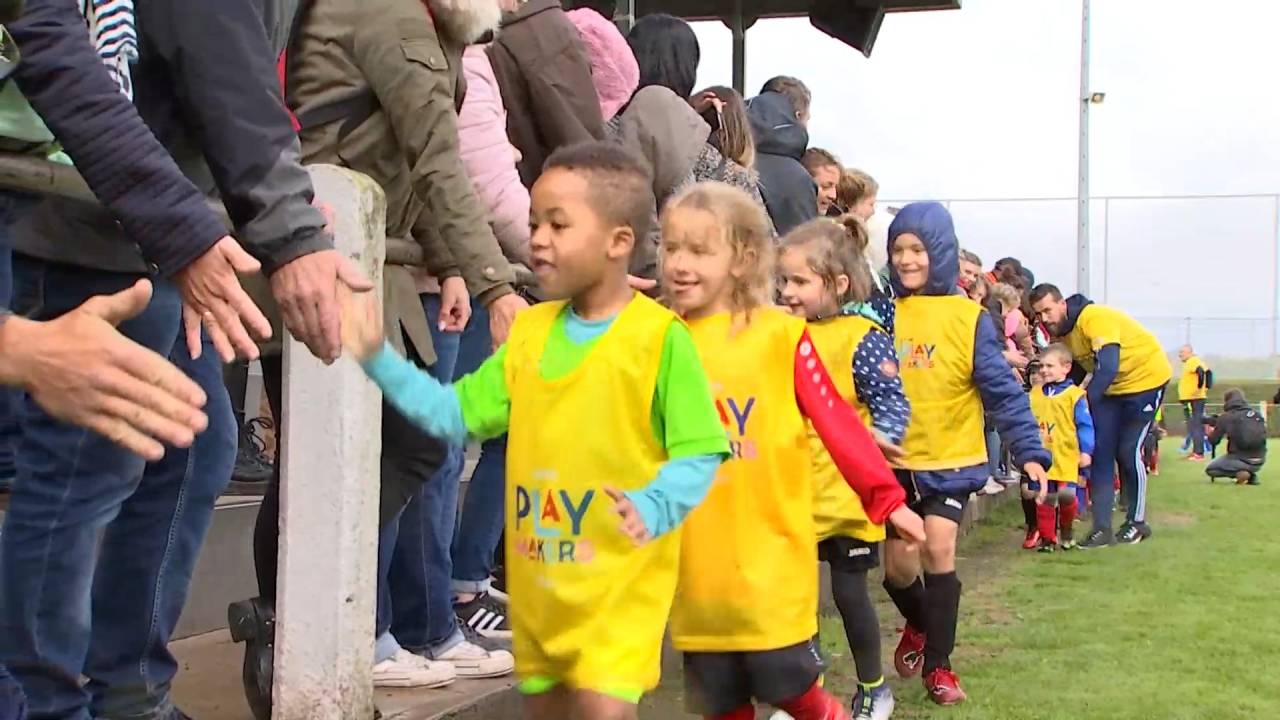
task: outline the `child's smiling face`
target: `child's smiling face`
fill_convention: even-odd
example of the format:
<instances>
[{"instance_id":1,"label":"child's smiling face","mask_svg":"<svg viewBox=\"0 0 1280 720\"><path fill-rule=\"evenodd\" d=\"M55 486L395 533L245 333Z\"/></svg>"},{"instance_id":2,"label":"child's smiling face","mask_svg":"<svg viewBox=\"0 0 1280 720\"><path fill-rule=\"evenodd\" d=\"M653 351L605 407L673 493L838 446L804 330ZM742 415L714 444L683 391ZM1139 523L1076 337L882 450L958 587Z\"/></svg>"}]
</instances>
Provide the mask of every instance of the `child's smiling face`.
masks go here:
<instances>
[{"instance_id":1,"label":"child's smiling face","mask_svg":"<svg viewBox=\"0 0 1280 720\"><path fill-rule=\"evenodd\" d=\"M715 216L704 210L675 206L665 220L662 242L662 269L665 289L674 311L688 318L704 317L731 310L734 289L738 281L734 273L738 269L733 250Z\"/></svg>"},{"instance_id":2,"label":"child's smiling face","mask_svg":"<svg viewBox=\"0 0 1280 720\"><path fill-rule=\"evenodd\" d=\"M842 289L828 287L824 279L813 270L803 247L789 247L779 256L778 269L782 302L791 314L809 319L832 316L840 309L837 294ZM837 278L837 283L843 283L844 289L848 289L848 277L840 274Z\"/></svg>"},{"instance_id":3,"label":"child's smiling face","mask_svg":"<svg viewBox=\"0 0 1280 720\"><path fill-rule=\"evenodd\" d=\"M914 233L903 233L895 238L891 256L891 263L902 287L911 292L917 292L923 289L928 282L930 263L929 256L924 242Z\"/></svg>"}]
</instances>

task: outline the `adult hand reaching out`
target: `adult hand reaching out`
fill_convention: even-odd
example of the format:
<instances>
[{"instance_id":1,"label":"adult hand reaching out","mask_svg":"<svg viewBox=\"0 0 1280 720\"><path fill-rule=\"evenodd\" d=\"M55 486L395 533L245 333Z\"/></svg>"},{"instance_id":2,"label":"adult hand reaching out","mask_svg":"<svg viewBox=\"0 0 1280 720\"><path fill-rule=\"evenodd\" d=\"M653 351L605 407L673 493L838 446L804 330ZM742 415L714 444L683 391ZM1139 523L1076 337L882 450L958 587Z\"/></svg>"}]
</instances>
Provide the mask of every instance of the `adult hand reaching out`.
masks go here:
<instances>
[{"instance_id":1,"label":"adult hand reaching out","mask_svg":"<svg viewBox=\"0 0 1280 720\"><path fill-rule=\"evenodd\" d=\"M490 317L490 328L493 346L495 350L505 342L513 325L516 313L529 307L528 302L515 292L500 297L488 306Z\"/></svg>"},{"instance_id":2,"label":"adult hand reaching out","mask_svg":"<svg viewBox=\"0 0 1280 720\"><path fill-rule=\"evenodd\" d=\"M471 316L472 311L469 293L464 280L460 277L455 276L441 280L441 307L438 320L438 329L443 332L462 332L466 327Z\"/></svg>"},{"instance_id":3,"label":"adult hand reaching out","mask_svg":"<svg viewBox=\"0 0 1280 720\"><path fill-rule=\"evenodd\" d=\"M373 284L353 262L335 250L326 250L298 257L277 270L270 278L272 292L281 309L285 326L297 340L304 343L312 354L328 365L335 361L341 356L342 342L339 291L340 286L352 292L363 293L373 289Z\"/></svg>"},{"instance_id":4,"label":"adult hand reaching out","mask_svg":"<svg viewBox=\"0 0 1280 720\"><path fill-rule=\"evenodd\" d=\"M183 316L187 345L192 358L198 358L201 353L201 325L207 329L219 355L226 363L234 360L237 353L252 360L259 355L257 345L250 333L262 340L269 339L272 333L270 323L241 286L238 274L258 272L261 264L250 255L230 236L225 236L204 254L176 274L173 279L180 289L184 300Z\"/></svg>"},{"instance_id":5,"label":"adult hand reaching out","mask_svg":"<svg viewBox=\"0 0 1280 720\"><path fill-rule=\"evenodd\" d=\"M116 326L142 312L150 301L153 286L144 279L131 288L109 296L93 297L78 308L44 323L12 316L0 326L0 384L23 387L52 416L94 431L149 460L159 460L164 454L163 442L180 447L191 446L196 434L207 428L208 420L202 409L208 399L200 387L160 355L132 341L117 331Z\"/></svg>"}]
</instances>

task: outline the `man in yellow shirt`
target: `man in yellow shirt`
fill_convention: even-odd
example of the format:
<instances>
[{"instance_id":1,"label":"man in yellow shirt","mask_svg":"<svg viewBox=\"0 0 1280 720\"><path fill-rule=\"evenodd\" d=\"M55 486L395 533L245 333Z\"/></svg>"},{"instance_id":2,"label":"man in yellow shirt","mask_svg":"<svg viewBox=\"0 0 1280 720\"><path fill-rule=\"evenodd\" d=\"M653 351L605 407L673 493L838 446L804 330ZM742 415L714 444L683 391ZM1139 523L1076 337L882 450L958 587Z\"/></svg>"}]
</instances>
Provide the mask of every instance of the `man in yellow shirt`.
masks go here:
<instances>
[{"instance_id":1,"label":"man in yellow shirt","mask_svg":"<svg viewBox=\"0 0 1280 720\"><path fill-rule=\"evenodd\" d=\"M1146 470L1140 456L1141 447L1163 398L1163 389L1173 375L1169 360L1155 336L1130 316L1115 308L1099 305L1078 294L1065 299L1056 285L1042 284L1033 289L1030 302L1039 320L1070 349L1076 361L1093 375L1086 388L1095 424L1096 444L1089 481L1093 507L1094 529L1080 547L1087 549L1109 546L1114 542L1135 544L1149 538L1152 532L1146 521ZM1116 535L1111 524L1114 501L1113 474L1118 463L1122 491L1128 502L1126 520Z\"/></svg>"},{"instance_id":2,"label":"man in yellow shirt","mask_svg":"<svg viewBox=\"0 0 1280 720\"><path fill-rule=\"evenodd\" d=\"M1179 359L1183 364L1178 383L1179 401L1184 405L1184 413L1187 419L1187 443L1184 447L1189 447L1188 460L1203 461L1206 441L1203 421L1207 391L1212 387L1212 373L1207 366L1195 353L1191 345L1187 344L1179 349Z\"/></svg>"}]
</instances>

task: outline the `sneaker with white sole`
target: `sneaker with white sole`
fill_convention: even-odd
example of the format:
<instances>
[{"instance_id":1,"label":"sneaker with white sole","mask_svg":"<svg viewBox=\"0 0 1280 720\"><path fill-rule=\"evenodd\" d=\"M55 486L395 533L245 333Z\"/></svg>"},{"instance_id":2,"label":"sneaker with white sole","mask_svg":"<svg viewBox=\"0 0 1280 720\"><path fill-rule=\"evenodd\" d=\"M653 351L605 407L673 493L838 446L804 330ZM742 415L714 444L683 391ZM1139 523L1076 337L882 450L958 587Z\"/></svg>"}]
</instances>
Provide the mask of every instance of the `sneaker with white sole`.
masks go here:
<instances>
[{"instance_id":1,"label":"sneaker with white sole","mask_svg":"<svg viewBox=\"0 0 1280 720\"><path fill-rule=\"evenodd\" d=\"M506 603L498 599L495 595L486 592L478 594L471 600L464 603L454 603L454 610L461 623L485 638L510 640L512 633L508 618L508 609Z\"/></svg>"},{"instance_id":2,"label":"sneaker with white sole","mask_svg":"<svg viewBox=\"0 0 1280 720\"><path fill-rule=\"evenodd\" d=\"M999 482L994 477L989 477L984 486L979 492L983 495L996 495L1005 491L1008 486Z\"/></svg>"},{"instance_id":3,"label":"sneaker with white sole","mask_svg":"<svg viewBox=\"0 0 1280 720\"><path fill-rule=\"evenodd\" d=\"M436 661L449 664L454 668L458 677L467 678L490 678L508 675L514 671L514 658L510 652L503 650L488 650L468 641L464 640L445 651L434 656Z\"/></svg>"},{"instance_id":4,"label":"sneaker with white sole","mask_svg":"<svg viewBox=\"0 0 1280 720\"><path fill-rule=\"evenodd\" d=\"M432 661L401 648L391 657L375 665L373 669L374 687L399 688L438 688L452 684L460 674L450 662Z\"/></svg>"}]
</instances>

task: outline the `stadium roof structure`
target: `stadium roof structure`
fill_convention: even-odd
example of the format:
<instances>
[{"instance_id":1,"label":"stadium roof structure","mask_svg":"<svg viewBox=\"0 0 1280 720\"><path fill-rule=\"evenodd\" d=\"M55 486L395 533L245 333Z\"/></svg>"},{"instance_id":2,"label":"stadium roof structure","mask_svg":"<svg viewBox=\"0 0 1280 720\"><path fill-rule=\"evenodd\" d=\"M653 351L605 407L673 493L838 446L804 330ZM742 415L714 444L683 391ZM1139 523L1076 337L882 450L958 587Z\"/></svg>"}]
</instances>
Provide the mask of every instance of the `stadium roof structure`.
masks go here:
<instances>
[{"instance_id":1,"label":"stadium roof structure","mask_svg":"<svg viewBox=\"0 0 1280 720\"><path fill-rule=\"evenodd\" d=\"M745 32L758 18L809 17L812 24L820 30L858 50L869 57L885 16L890 13L959 9L962 0L576 0L566 0L565 7L591 7L614 18L626 30L636 17L663 12L690 20L722 20L733 33L734 86L741 92L745 81Z\"/></svg>"}]
</instances>

